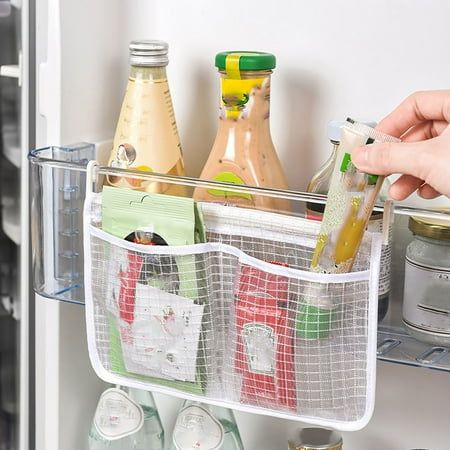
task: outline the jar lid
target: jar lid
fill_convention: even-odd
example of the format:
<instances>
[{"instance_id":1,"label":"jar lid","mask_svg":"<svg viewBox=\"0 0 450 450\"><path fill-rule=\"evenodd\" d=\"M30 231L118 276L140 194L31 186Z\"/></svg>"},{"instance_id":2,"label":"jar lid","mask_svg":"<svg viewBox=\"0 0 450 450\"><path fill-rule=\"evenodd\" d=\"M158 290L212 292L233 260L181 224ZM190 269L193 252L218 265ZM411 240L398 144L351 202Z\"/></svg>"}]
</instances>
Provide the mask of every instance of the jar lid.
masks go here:
<instances>
[{"instance_id":1,"label":"jar lid","mask_svg":"<svg viewBox=\"0 0 450 450\"><path fill-rule=\"evenodd\" d=\"M339 143L341 138L341 128L347 123L346 121L338 120L333 120L329 122L328 121L327 131L327 135L329 140L333 142ZM373 121L358 121L361 123L370 127L374 128L377 124L377 122Z\"/></svg>"},{"instance_id":2,"label":"jar lid","mask_svg":"<svg viewBox=\"0 0 450 450\"><path fill-rule=\"evenodd\" d=\"M442 219L443 220L435 219L430 219L421 217L414 216L410 217L408 226L411 231L415 234L433 239L450 241L450 221Z\"/></svg>"},{"instance_id":3,"label":"jar lid","mask_svg":"<svg viewBox=\"0 0 450 450\"><path fill-rule=\"evenodd\" d=\"M163 66L167 66L169 61L168 58L168 43L160 40L134 40L129 43L130 58L130 62L132 65L143 66L152 66L156 67Z\"/></svg>"},{"instance_id":4,"label":"jar lid","mask_svg":"<svg viewBox=\"0 0 450 450\"><path fill-rule=\"evenodd\" d=\"M300 431L298 443L289 442L290 450L341 450L343 442L342 438L336 431L323 428L305 428Z\"/></svg>"},{"instance_id":5,"label":"jar lid","mask_svg":"<svg viewBox=\"0 0 450 450\"><path fill-rule=\"evenodd\" d=\"M252 51L225 51L217 54L215 58L215 66L220 70L226 70L226 60L229 55L239 57L239 70L244 71L253 71L274 69L276 65L276 59L275 55L269 53Z\"/></svg>"}]
</instances>

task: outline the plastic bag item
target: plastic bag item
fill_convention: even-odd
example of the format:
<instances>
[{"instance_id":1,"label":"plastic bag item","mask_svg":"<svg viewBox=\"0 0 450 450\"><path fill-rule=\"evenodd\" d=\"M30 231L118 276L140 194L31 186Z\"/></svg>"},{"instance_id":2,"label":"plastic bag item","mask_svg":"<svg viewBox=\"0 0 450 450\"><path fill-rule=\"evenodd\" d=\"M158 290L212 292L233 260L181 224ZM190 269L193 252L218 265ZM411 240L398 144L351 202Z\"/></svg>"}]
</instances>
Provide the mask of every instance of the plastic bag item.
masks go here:
<instances>
[{"instance_id":1,"label":"plastic bag item","mask_svg":"<svg viewBox=\"0 0 450 450\"><path fill-rule=\"evenodd\" d=\"M342 127L341 138L332 177L323 219L311 263L311 271L322 273L343 273L350 272L353 266L377 197L383 183L384 177L361 172L351 163L351 153L353 149L359 146L376 142L394 142L398 139L380 132L366 125L347 119L346 124ZM297 314L297 331L300 337L307 339L327 338L329 331L329 326L336 312L333 303L324 301L332 298L312 293L310 287L305 294L304 301Z\"/></svg>"},{"instance_id":2,"label":"plastic bag item","mask_svg":"<svg viewBox=\"0 0 450 450\"><path fill-rule=\"evenodd\" d=\"M293 329L288 308L288 278L266 273L249 266L242 266L238 280L238 290L235 299L237 341L236 354L236 370L242 374L243 380L241 392L241 402L276 408L281 405L295 410L296 404L295 381L293 363Z\"/></svg>"}]
</instances>

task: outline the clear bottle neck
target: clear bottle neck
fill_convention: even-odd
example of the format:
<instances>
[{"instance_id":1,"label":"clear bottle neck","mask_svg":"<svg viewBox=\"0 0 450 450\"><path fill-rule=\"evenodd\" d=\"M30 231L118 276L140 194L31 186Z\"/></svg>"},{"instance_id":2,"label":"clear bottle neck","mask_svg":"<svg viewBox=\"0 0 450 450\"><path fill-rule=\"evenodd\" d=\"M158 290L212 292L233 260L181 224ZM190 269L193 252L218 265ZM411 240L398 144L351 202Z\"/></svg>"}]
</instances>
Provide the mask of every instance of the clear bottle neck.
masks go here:
<instances>
[{"instance_id":1,"label":"clear bottle neck","mask_svg":"<svg viewBox=\"0 0 450 450\"><path fill-rule=\"evenodd\" d=\"M330 141L332 145L332 150L330 156L325 164L332 164L334 165L335 160L336 162L338 147L339 149L339 142L337 141Z\"/></svg>"},{"instance_id":2,"label":"clear bottle neck","mask_svg":"<svg viewBox=\"0 0 450 450\"><path fill-rule=\"evenodd\" d=\"M269 128L270 104L270 83L272 70L262 70L260 71L241 71L238 78L232 78L224 71L219 71L221 79L220 100L220 118L229 122L229 126L235 123L239 123L243 127L246 122L250 126L257 124L264 127Z\"/></svg>"},{"instance_id":3,"label":"clear bottle neck","mask_svg":"<svg viewBox=\"0 0 450 450\"><path fill-rule=\"evenodd\" d=\"M167 80L166 67L164 66L145 66L131 65L129 79L136 81L148 81L152 82L165 81Z\"/></svg>"},{"instance_id":4,"label":"clear bottle neck","mask_svg":"<svg viewBox=\"0 0 450 450\"><path fill-rule=\"evenodd\" d=\"M325 162L314 175L311 180L307 188L307 192L318 193L323 194L327 194L329 189L331 179L334 167L336 162L339 142L335 141L330 141L332 145L332 149L331 153L328 158ZM323 208L319 204L318 208Z\"/></svg>"}]
</instances>

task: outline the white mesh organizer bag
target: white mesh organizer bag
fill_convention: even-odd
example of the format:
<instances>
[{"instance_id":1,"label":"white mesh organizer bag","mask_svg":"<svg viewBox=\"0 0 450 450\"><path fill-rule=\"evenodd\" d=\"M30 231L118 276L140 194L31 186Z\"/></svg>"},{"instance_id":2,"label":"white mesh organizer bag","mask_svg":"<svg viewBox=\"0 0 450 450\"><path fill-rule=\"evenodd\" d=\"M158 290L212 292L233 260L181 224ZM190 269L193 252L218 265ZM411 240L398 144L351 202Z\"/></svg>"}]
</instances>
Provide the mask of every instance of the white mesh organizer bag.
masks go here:
<instances>
[{"instance_id":1,"label":"white mesh organizer bag","mask_svg":"<svg viewBox=\"0 0 450 450\"><path fill-rule=\"evenodd\" d=\"M106 382L155 391L256 413L291 419L342 430L357 430L366 425L374 410L378 282L382 235L366 232L353 272L344 274L310 273L309 268L320 224L297 216L211 203L199 203L198 209L203 218L206 242L186 245L146 245L119 238L102 229L102 193L92 193L92 172L97 169L90 166L84 213L85 290L87 331L90 359L98 376ZM311 301L329 312L323 316L298 314L299 308L305 305L306 291L310 307Z\"/></svg>"}]
</instances>

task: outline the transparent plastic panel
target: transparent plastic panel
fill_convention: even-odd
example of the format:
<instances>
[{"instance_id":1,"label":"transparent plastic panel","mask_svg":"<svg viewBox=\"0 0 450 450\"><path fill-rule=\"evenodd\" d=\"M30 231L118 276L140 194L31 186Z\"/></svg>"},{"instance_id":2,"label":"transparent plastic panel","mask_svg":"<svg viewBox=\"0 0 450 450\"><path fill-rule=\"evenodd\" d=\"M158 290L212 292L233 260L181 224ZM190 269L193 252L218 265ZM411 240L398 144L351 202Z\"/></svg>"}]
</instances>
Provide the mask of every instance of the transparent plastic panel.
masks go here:
<instances>
[{"instance_id":1,"label":"transparent plastic panel","mask_svg":"<svg viewBox=\"0 0 450 450\"><path fill-rule=\"evenodd\" d=\"M95 148L93 144L81 143L64 147L53 147L35 151L30 155L31 165L31 207L32 259L35 291L42 296L72 302L83 303L83 286L82 215L85 193L87 162L95 158Z\"/></svg>"}]
</instances>

